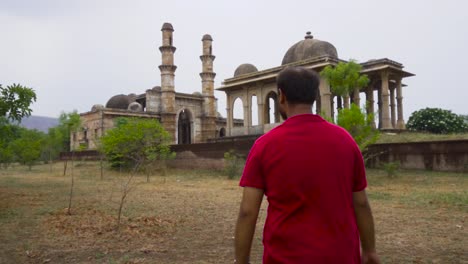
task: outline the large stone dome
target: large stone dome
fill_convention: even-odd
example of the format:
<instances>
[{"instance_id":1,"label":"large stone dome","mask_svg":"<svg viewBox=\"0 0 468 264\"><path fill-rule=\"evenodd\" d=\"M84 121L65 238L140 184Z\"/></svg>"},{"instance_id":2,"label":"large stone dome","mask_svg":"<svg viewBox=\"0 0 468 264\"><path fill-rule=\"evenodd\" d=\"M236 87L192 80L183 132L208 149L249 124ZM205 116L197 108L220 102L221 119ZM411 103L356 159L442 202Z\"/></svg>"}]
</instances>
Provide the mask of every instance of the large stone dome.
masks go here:
<instances>
[{"instance_id":1,"label":"large stone dome","mask_svg":"<svg viewBox=\"0 0 468 264\"><path fill-rule=\"evenodd\" d=\"M122 94L118 94L120 95L116 95L110 98L106 104L106 108L123 109L127 110L127 109L129 105L132 101L129 97L129 96Z\"/></svg>"},{"instance_id":2,"label":"large stone dome","mask_svg":"<svg viewBox=\"0 0 468 264\"><path fill-rule=\"evenodd\" d=\"M338 58L337 51L335 47L331 43L324 41L314 39L310 32L307 32L304 40L300 41L289 48L283 58L282 65L317 57L327 56L331 57Z\"/></svg>"},{"instance_id":3,"label":"large stone dome","mask_svg":"<svg viewBox=\"0 0 468 264\"><path fill-rule=\"evenodd\" d=\"M234 73L234 77L236 77L240 75L256 72L259 70L252 64L246 63L245 64L241 64L241 65L237 67Z\"/></svg>"}]
</instances>

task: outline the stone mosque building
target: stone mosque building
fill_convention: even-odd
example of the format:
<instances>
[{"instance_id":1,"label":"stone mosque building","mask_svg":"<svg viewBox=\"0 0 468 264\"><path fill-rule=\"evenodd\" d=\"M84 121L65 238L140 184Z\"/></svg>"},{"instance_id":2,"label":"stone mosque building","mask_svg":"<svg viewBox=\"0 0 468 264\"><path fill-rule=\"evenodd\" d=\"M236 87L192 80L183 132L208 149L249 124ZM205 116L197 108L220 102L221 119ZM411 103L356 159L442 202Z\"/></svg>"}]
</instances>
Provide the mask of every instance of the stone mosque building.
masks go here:
<instances>
[{"instance_id":1,"label":"stone mosque building","mask_svg":"<svg viewBox=\"0 0 468 264\"><path fill-rule=\"evenodd\" d=\"M319 72L328 65L336 65L340 60L336 48L328 42L315 39L308 31L304 40L299 41L288 49L280 66L260 71L252 64L241 64L235 71L233 77L226 79L217 90L224 91L227 97L227 118L222 118L217 111L217 100L214 96L214 79L216 75L213 70L213 62L215 57L212 53L212 36L204 35L202 39L202 71L200 75L202 82L201 92L189 94L176 92L174 82L175 73L174 56L176 49L173 44L173 27L169 22L162 25L162 44L159 48L162 55L162 62L159 67L161 76L161 85L147 90L142 94L116 95L109 99L105 106L98 104L93 106L91 111L80 114L82 122L82 130L72 134L71 149L96 149L96 141L105 131L114 127L114 118L122 117L156 118L171 135L174 144L187 144L217 141L224 137L234 137L254 135L260 135L267 132L282 122L278 109L277 98L276 76L286 66L299 66L309 68ZM365 105L361 100L361 94L365 94L367 113L377 113L378 123L373 125L383 130L405 130L403 111L402 79L415 75L403 70L403 64L384 58L361 63L362 73L367 74L370 80L368 87L354 90L350 95L343 98L345 108L350 102L360 105ZM321 79L316 103L313 107L315 112L331 119L335 114L336 97L332 93L326 80ZM243 111L243 119L235 119L233 115L239 111ZM242 103L241 109L233 109L238 100ZM253 114L257 115L254 119Z\"/></svg>"}]
</instances>

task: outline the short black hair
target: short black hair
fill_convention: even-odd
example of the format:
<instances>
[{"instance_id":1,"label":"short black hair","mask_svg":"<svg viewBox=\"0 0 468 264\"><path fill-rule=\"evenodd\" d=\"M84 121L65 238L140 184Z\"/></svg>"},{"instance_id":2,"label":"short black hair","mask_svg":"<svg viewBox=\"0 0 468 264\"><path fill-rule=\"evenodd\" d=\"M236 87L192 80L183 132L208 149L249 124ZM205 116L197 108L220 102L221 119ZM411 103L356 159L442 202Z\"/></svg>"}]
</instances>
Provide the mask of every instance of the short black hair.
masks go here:
<instances>
[{"instance_id":1,"label":"short black hair","mask_svg":"<svg viewBox=\"0 0 468 264\"><path fill-rule=\"evenodd\" d=\"M292 67L290 66L280 71L277 77L277 86L280 91L284 94L288 103L293 104L312 104L315 102L320 81L319 76L314 70L308 69L301 67Z\"/></svg>"}]
</instances>

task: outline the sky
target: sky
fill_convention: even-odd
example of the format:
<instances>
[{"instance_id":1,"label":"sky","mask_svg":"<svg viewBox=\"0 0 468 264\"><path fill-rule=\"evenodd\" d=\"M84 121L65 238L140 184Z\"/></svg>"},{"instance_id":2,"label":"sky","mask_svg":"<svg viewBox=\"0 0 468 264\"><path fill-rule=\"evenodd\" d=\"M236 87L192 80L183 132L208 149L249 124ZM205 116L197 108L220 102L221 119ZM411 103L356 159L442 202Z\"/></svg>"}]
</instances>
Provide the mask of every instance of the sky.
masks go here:
<instances>
[{"instance_id":1,"label":"sky","mask_svg":"<svg viewBox=\"0 0 468 264\"><path fill-rule=\"evenodd\" d=\"M56 117L63 111L87 112L95 104L105 105L109 98L117 94L141 93L160 84L161 55L158 48L161 44L161 28L164 22L170 22L174 28L175 63L177 67L175 82L176 91L186 93L201 91L201 37L209 33L213 38L214 70L216 74L215 87L220 87L223 80L232 77L237 66L243 63L252 63L260 70L279 66L288 48L303 39L306 31L311 31L314 38L330 42L335 46L341 59L353 59L362 62L372 59L387 58L402 63L407 71L417 75L404 80L403 98L405 120L415 111L427 107L438 107L451 110L458 114L468 114L467 62L468 58L468 2L461 0L401 0L383 1L369 0L313 1L241 0L231 1L211 0L185 1L135 0L131 1L109 0L0 0L0 82L3 86L18 83L36 90L38 100L32 105L33 115ZM226 93L216 91L219 112L226 117Z\"/></svg>"}]
</instances>

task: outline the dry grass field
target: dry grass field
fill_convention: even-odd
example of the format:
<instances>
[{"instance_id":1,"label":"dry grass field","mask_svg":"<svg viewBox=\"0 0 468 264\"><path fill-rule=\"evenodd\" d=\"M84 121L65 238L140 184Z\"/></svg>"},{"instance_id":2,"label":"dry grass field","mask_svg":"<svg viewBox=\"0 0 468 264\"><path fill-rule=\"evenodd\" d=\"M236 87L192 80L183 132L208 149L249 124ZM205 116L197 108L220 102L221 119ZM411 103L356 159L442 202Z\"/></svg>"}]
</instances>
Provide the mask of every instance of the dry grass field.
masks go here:
<instances>
[{"instance_id":1,"label":"dry grass field","mask_svg":"<svg viewBox=\"0 0 468 264\"><path fill-rule=\"evenodd\" d=\"M120 228L116 230L117 211L121 194L121 187L128 174L106 170L103 181L99 176L98 164L80 162L72 166L75 183L71 214L67 214L71 174L69 169L67 176L62 176L63 164L56 163L51 171L48 165L35 166L32 171L20 166L0 171L0 263L233 263L233 232L241 193L237 180L227 180L221 171L184 171L170 170L165 177L154 175L147 184L145 176L134 177L133 187L126 200L123 210L123 219ZM384 171L370 169L368 176L370 185L368 191L376 220L378 249L384 263L468 263L468 175L419 171L401 171L396 178L388 178ZM261 241L262 226L266 215L266 200L261 212L252 254L252 263L261 263L262 246Z\"/></svg>"}]
</instances>

